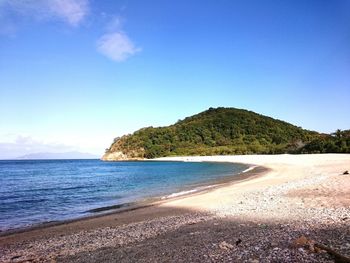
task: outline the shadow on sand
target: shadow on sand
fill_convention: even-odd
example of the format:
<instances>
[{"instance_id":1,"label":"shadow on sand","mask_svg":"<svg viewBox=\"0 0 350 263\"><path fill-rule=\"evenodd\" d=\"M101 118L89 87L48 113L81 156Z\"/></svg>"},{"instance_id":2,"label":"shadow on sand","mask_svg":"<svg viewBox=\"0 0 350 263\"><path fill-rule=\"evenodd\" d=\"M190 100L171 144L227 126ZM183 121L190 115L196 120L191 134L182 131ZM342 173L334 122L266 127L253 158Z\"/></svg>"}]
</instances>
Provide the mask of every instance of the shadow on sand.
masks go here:
<instances>
[{"instance_id":1,"label":"shadow on sand","mask_svg":"<svg viewBox=\"0 0 350 263\"><path fill-rule=\"evenodd\" d=\"M239 219L229 218L213 218L196 222L189 222L176 229L146 239L112 247L101 247L95 250L82 252L72 256L58 257L57 262L181 262L335 262L342 262L325 252L314 253L306 248L293 246L293 242L302 235L333 248L344 256L349 256L350 232L350 219L345 219L341 226L333 227L327 227L318 225L310 227L302 224L287 222L268 222L248 220L243 221ZM115 224L105 221L104 226L117 227L121 224L167 216L181 215L191 213L197 217L201 216L192 211L177 209L158 208L147 209L113 215Z\"/></svg>"}]
</instances>

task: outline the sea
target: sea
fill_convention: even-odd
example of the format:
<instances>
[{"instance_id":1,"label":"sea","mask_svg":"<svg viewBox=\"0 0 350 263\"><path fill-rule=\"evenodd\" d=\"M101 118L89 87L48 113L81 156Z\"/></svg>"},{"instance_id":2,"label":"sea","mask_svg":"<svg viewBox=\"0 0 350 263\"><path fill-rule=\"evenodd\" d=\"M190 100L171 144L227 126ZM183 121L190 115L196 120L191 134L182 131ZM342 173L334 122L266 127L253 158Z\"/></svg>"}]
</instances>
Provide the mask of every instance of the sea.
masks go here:
<instances>
[{"instance_id":1,"label":"sea","mask_svg":"<svg viewBox=\"0 0 350 263\"><path fill-rule=\"evenodd\" d=\"M105 162L97 160L0 160L0 231L4 231L28 227L50 222L57 222L89 216L108 211L108 208L117 208L153 199L166 199L212 187L219 180L232 177L250 168L242 164L205 162L181 162L147 161L123 162Z\"/></svg>"}]
</instances>

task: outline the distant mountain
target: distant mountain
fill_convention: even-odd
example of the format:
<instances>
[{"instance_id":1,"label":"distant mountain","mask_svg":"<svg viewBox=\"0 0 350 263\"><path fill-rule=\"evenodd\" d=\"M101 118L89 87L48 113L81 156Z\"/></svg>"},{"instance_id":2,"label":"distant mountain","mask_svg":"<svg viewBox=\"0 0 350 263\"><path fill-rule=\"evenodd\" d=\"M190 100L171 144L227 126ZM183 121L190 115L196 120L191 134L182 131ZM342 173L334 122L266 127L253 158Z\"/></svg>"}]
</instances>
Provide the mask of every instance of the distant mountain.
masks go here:
<instances>
[{"instance_id":1,"label":"distant mountain","mask_svg":"<svg viewBox=\"0 0 350 263\"><path fill-rule=\"evenodd\" d=\"M308 143L320 137L319 133L313 131L309 131L280 120L275 119L246 110L233 108L219 108L211 108L205 111L177 122L173 125L155 128L151 127L143 128L131 134L116 138L112 144L101 159L110 161L149 158L153 158L165 156L188 155L216 155L239 154L270 154L279 153L296 152L301 149Z\"/></svg>"},{"instance_id":2,"label":"distant mountain","mask_svg":"<svg viewBox=\"0 0 350 263\"><path fill-rule=\"evenodd\" d=\"M18 159L32 159L30 160L39 159L98 159L99 157L95 155L87 153L84 153L73 151L69 152L57 153L36 153L28 154L15 158Z\"/></svg>"}]
</instances>

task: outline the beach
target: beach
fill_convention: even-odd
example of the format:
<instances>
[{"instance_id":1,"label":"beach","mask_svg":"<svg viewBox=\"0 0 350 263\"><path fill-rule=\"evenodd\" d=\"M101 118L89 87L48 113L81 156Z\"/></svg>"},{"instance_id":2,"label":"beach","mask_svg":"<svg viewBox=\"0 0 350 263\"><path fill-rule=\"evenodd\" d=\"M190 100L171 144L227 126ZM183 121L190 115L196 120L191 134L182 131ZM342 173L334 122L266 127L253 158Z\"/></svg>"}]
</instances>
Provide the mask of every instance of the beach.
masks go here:
<instances>
[{"instance_id":1,"label":"beach","mask_svg":"<svg viewBox=\"0 0 350 263\"><path fill-rule=\"evenodd\" d=\"M229 162L249 164L251 168L247 176L238 181L226 182L204 191L159 201L146 207L49 226L44 226L21 232L2 235L0 239L0 262L7 262L333 262L350 256L350 176L342 173L350 169L350 154L307 154L303 155L257 155L223 156L173 157L157 159L168 161ZM327 252L327 247L336 253ZM318 245L326 248L321 250Z\"/></svg>"}]
</instances>

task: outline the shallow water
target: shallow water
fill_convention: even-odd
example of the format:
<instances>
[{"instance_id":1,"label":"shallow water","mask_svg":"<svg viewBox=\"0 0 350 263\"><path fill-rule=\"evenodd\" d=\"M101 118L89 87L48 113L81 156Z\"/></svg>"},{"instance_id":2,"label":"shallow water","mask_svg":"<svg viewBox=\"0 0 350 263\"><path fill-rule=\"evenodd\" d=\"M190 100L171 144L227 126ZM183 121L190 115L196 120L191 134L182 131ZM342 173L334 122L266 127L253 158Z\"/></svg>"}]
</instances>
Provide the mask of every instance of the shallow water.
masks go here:
<instances>
[{"instance_id":1,"label":"shallow water","mask_svg":"<svg viewBox=\"0 0 350 263\"><path fill-rule=\"evenodd\" d=\"M19 161L0 161L0 231L46 222L77 218L89 215L89 210L101 207L116 205L139 201L152 197L167 196L176 196L180 192L190 191L204 184L212 184L216 180L239 173L246 169L247 165L226 163L174 162L103 162L99 160L23 160Z\"/></svg>"}]
</instances>

